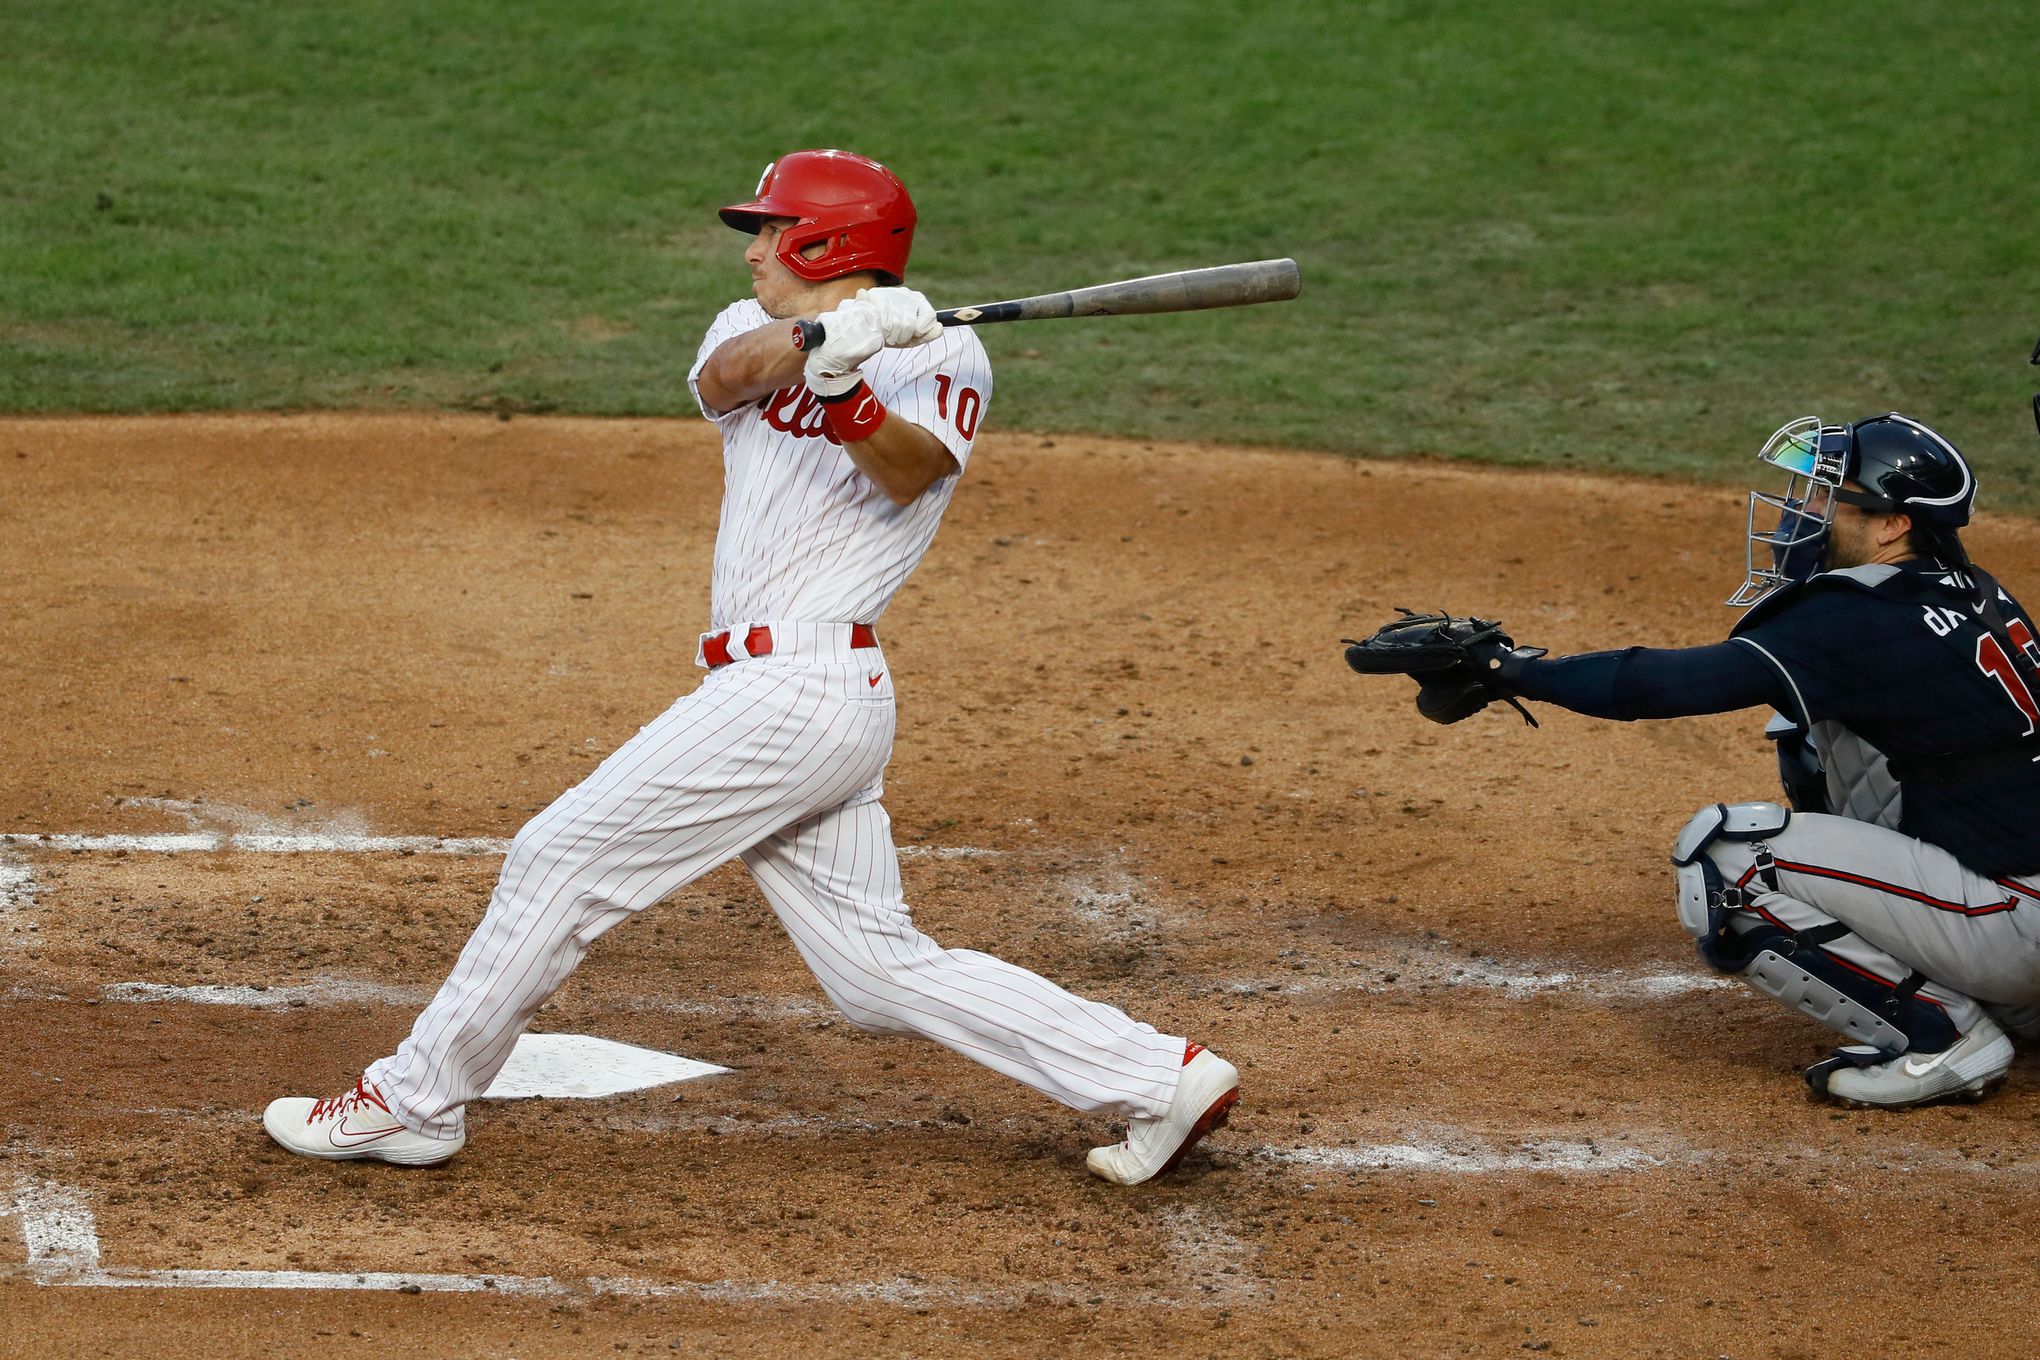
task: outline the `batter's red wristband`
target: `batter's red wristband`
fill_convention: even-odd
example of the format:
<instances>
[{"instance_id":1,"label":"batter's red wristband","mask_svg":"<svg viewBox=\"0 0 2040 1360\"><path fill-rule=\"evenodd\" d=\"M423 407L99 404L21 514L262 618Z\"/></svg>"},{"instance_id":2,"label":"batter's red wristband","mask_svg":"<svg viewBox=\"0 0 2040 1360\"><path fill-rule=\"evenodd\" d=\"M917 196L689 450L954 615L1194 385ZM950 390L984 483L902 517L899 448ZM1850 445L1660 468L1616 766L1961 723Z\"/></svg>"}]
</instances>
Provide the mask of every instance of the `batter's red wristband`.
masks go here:
<instances>
[{"instance_id":1,"label":"batter's red wristband","mask_svg":"<svg viewBox=\"0 0 2040 1360\"><path fill-rule=\"evenodd\" d=\"M825 427L841 443L846 444L865 441L871 437L885 421L888 411L861 379L855 388L839 396L821 398L821 412Z\"/></svg>"}]
</instances>

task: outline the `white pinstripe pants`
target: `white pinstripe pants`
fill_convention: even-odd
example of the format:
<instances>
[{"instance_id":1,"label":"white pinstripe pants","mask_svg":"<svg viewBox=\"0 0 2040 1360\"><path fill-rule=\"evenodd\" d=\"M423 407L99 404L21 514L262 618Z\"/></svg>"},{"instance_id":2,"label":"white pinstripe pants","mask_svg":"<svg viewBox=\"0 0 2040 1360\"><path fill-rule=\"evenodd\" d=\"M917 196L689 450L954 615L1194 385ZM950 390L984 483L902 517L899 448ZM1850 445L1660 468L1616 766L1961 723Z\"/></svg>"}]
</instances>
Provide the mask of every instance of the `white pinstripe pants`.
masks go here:
<instances>
[{"instance_id":1,"label":"white pinstripe pants","mask_svg":"<svg viewBox=\"0 0 2040 1360\"><path fill-rule=\"evenodd\" d=\"M815 976L845 1017L864 1029L925 1036L1076 1109L1153 1117L1165 1112L1175 1092L1185 1042L981 952L944 949L914 927L904 902L889 819L877 801L896 726L890 676L875 650L856 660L796 663L769 657L720 667L516 835L484 916L446 981L394 1055L374 1063L367 1072L407 1128L448 1139L463 1131L465 1103L487 1089L525 1026L606 930L739 854Z\"/></svg>"}]
</instances>

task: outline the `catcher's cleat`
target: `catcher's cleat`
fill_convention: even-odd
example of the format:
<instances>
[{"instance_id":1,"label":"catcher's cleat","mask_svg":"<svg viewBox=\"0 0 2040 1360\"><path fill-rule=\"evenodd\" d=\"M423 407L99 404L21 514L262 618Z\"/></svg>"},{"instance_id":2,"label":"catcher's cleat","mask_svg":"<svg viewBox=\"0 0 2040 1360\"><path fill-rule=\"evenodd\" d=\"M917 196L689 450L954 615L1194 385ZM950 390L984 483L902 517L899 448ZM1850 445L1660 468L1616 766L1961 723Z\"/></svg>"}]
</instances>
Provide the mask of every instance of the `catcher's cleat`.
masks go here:
<instances>
[{"instance_id":1,"label":"catcher's cleat","mask_svg":"<svg viewBox=\"0 0 2040 1360\"><path fill-rule=\"evenodd\" d=\"M273 1140L292 1153L328 1160L378 1160L406 1167L435 1167L445 1165L465 1144L465 1134L444 1141L410 1131L394 1118L377 1088L363 1077L348 1093L328 1099L293 1097L272 1101L264 1112L263 1125Z\"/></svg>"},{"instance_id":2,"label":"catcher's cleat","mask_svg":"<svg viewBox=\"0 0 2040 1360\"><path fill-rule=\"evenodd\" d=\"M1189 1044L1176 1094L1168 1113L1158 1118L1132 1118L1124 1143L1091 1149L1086 1160L1089 1171L1119 1185L1137 1185L1169 1172L1203 1136L1224 1124L1238 1098L1239 1075L1236 1067L1196 1044Z\"/></svg>"},{"instance_id":3,"label":"catcher's cleat","mask_svg":"<svg viewBox=\"0 0 2040 1360\"><path fill-rule=\"evenodd\" d=\"M1882 1062L1841 1061L1818 1064L1807 1073L1810 1086L1830 1100L1857 1107L1902 1108L1950 1100L1977 1100L2006 1076L2013 1054L2013 1044L1996 1023L1986 1017L1952 1045L1936 1053L1905 1052ZM1814 1075L1827 1068L1818 1082Z\"/></svg>"}]
</instances>

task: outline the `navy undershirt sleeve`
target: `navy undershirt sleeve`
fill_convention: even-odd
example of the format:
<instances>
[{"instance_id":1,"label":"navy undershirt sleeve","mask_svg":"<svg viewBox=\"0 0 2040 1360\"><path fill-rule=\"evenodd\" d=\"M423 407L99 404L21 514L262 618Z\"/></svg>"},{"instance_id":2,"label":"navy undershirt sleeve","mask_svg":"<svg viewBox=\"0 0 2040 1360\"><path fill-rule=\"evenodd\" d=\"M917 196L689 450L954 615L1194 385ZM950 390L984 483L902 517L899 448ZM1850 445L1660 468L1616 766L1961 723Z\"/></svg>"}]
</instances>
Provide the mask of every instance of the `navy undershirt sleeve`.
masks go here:
<instances>
[{"instance_id":1,"label":"navy undershirt sleeve","mask_svg":"<svg viewBox=\"0 0 2040 1360\"><path fill-rule=\"evenodd\" d=\"M1524 661L1513 682L1522 698L1551 703L1589 716L1622 720L1681 717L1763 706L1784 709L1791 701L1784 680L1757 653L1733 642L1683 649L1634 648Z\"/></svg>"}]
</instances>

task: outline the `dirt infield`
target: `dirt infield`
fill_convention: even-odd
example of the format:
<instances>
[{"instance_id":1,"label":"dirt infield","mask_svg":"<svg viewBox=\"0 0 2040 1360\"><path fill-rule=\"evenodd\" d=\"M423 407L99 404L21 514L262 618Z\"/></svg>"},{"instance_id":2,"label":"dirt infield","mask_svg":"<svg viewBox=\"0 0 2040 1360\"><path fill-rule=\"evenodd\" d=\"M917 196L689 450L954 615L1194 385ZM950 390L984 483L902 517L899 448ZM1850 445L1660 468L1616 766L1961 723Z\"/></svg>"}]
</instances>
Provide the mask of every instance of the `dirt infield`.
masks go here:
<instances>
[{"instance_id":1,"label":"dirt infield","mask_svg":"<svg viewBox=\"0 0 2040 1360\"><path fill-rule=\"evenodd\" d=\"M888 795L916 917L944 943L988 949L1226 1052L1246 1074L1235 1120L1168 1181L1126 1192L1086 1177L1081 1154L1109 1130L929 1045L862 1034L837 1020L746 878L725 868L603 939L536 1027L616 1038L731 1067L729 1074L598 1101L486 1102L465 1154L441 1172L299 1162L268 1144L256 1116L272 1095L337 1090L398 1040L479 917L499 855L430 837L503 838L692 684L721 480L712 430L696 423L339 417L0 422L0 848L0 1355L266 1356L311 1339L388 1355L1073 1355L2032 1356L2040 1310L2040 1069L2024 1057L1990 1102L1888 1116L1808 1103L1796 1071L1829 1047L1813 1026L1703 973L1672 917L1666 845L1694 806L1775 787L1755 715L1621 727L1547 711L1537 732L1502 710L1444 729L1416 717L1405 685L1363 682L1343 668L1336 642L1403 604L1499 614L1519 639L1559 649L1717 639L1740 567L1741 497L1718 489L1248 451L986 435L931 555L879 628L903 698ZM1986 519L1974 547L2015 590L2040 588L2040 525Z\"/></svg>"}]
</instances>

